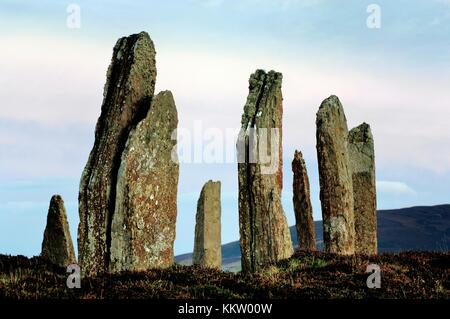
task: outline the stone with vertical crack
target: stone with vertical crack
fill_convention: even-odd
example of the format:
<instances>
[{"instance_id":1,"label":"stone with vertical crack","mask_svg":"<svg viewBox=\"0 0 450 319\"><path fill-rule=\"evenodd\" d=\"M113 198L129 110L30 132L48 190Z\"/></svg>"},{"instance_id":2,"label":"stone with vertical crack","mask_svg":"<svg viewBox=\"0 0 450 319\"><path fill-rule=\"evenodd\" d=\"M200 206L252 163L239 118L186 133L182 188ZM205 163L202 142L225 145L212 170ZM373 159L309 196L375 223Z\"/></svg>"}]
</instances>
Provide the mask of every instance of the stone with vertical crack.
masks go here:
<instances>
[{"instance_id":1,"label":"stone with vertical crack","mask_svg":"<svg viewBox=\"0 0 450 319\"><path fill-rule=\"evenodd\" d=\"M245 105L241 123L241 129L237 144L238 166L240 239L242 268L244 272L255 272L282 259L289 258L293 253L291 238L285 214L281 203L282 181L282 94L281 90L282 74L274 71L266 72L258 69L249 79L249 94Z\"/></svg>"},{"instance_id":2,"label":"stone with vertical crack","mask_svg":"<svg viewBox=\"0 0 450 319\"><path fill-rule=\"evenodd\" d=\"M193 264L199 265L203 267L222 269L221 239L221 201L220 197L221 189L221 182L214 182L210 180L203 186L197 205L194 248L193 257Z\"/></svg>"},{"instance_id":3,"label":"stone with vertical crack","mask_svg":"<svg viewBox=\"0 0 450 319\"><path fill-rule=\"evenodd\" d=\"M310 188L308 175L305 162L302 153L296 150L294 156L292 163L293 179L293 202L296 221L296 225L298 244L299 250L311 251L315 251L316 249L313 215L312 207L310 199Z\"/></svg>"},{"instance_id":4,"label":"stone with vertical crack","mask_svg":"<svg viewBox=\"0 0 450 319\"><path fill-rule=\"evenodd\" d=\"M176 130L178 122L177 110L172 93L164 90L154 97L148 115L131 132L121 159L117 183L115 210L112 223L110 272L131 271L139 271L170 266L174 260L174 252L173 247L176 233L177 201L177 189L179 173L179 168L175 150L176 138L172 139L172 133Z\"/></svg>"},{"instance_id":5,"label":"stone with vertical crack","mask_svg":"<svg viewBox=\"0 0 450 319\"><path fill-rule=\"evenodd\" d=\"M355 250L354 208L352 176L349 160L348 145L348 131L346 119L343 108L337 96L331 96L322 102L317 115L316 122L317 130L316 134L317 142L317 150L319 169L320 193L323 221L323 234L325 250L328 252L346 255L353 254Z\"/></svg>"},{"instance_id":6,"label":"stone with vertical crack","mask_svg":"<svg viewBox=\"0 0 450 319\"><path fill-rule=\"evenodd\" d=\"M377 254L378 247L377 242L377 223L376 200L375 158L373 137L370 126L364 123L349 132L349 157L352 171L353 191L354 202L355 240L355 249L357 253L368 255L373 255Z\"/></svg>"},{"instance_id":7,"label":"stone with vertical crack","mask_svg":"<svg viewBox=\"0 0 450 319\"><path fill-rule=\"evenodd\" d=\"M107 79L104 89L104 97L100 116L97 122L95 134L95 142L81 178L79 196L79 208L80 222L78 232L78 244L80 265L83 276L89 276L107 272L109 267L111 235L111 226L116 200L116 184L122 153L130 131L145 117L149 109L154 90L156 76L155 53L153 43L147 33L142 32L118 40L114 48L112 60L107 73Z\"/></svg>"},{"instance_id":8,"label":"stone with vertical crack","mask_svg":"<svg viewBox=\"0 0 450 319\"><path fill-rule=\"evenodd\" d=\"M73 243L71 238L64 201L60 195L54 195L51 199L47 217L47 222L44 234L42 245L41 257L48 260L54 264L65 268L66 267L71 264L76 263L76 260Z\"/></svg>"}]
</instances>

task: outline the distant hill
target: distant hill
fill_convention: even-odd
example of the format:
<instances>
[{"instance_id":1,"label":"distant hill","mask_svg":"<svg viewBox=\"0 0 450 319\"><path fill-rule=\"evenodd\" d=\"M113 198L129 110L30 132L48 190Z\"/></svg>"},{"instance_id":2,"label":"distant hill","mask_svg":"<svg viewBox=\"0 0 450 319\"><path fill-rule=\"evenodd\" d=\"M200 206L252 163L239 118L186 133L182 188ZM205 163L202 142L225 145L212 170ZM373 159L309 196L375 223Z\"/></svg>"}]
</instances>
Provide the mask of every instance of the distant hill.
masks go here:
<instances>
[{"instance_id":1,"label":"distant hill","mask_svg":"<svg viewBox=\"0 0 450 319\"><path fill-rule=\"evenodd\" d=\"M450 205L439 205L437 206L424 206L390 210L382 210L378 211L378 238L379 252L397 252L411 250L436 251L449 251L450 247ZM222 246L222 252L223 266L224 270L236 271L240 269L240 252L239 241L235 241ZM323 243L322 221L315 221L316 240L318 249L322 249ZM192 253L176 256L176 262L182 264L191 264ZM295 226L290 227L293 244L297 247L297 239Z\"/></svg>"}]
</instances>

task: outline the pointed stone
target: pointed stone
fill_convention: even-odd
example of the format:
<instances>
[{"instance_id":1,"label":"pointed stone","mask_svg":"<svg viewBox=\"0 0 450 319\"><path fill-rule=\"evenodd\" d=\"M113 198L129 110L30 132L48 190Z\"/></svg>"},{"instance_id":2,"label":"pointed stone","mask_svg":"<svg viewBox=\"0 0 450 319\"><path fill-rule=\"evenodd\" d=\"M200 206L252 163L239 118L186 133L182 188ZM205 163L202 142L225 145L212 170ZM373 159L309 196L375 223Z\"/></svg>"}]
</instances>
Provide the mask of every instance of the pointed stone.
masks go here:
<instances>
[{"instance_id":1,"label":"pointed stone","mask_svg":"<svg viewBox=\"0 0 450 319\"><path fill-rule=\"evenodd\" d=\"M111 225L115 208L115 198L117 177L122 153L130 131L146 116L153 95L156 75L154 44L146 32L141 33L119 39L114 48L112 60L107 73L107 79L104 90L104 97L100 116L96 125L95 142L84 170L80 182L79 207L80 222L78 232L78 245L81 270L83 275L93 275L107 271L109 267L111 235Z\"/></svg>"},{"instance_id":2,"label":"pointed stone","mask_svg":"<svg viewBox=\"0 0 450 319\"><path fill-rule=\"evenodd\" d=\"M175 149L177 139L172 139L172 133L176 130L178 122L177 111L172 93L164 90L154 97L149 111L146 118L131 132L122 156L117 183L115 210L112 223L111 263L110 268L111 272L117 272L126 270L137 271L170 266L174 260L174 252L173 248L176 232L175 228L177 213L177 189L179 173L179 168L176 157L172 158L172 153Z\"/></svg>"},{"instance_id":3,"label":"pointed stone","mask_svg":"<svg viewBox=\"0 0 450 319\"><path fill-rule=\"evenodd\" d=\"M293 202L296 221L296 225L298 244L299 250L314 251L316 250L314 226L312 206L310 199L310 185L305 162L302 153L296 150L292 164L293 178Z\"/></svg>"},{"instance_id":4,"label":"pointed stone","mask_svg":"<svg viewBox=\"0 0 450 319\"><path fill-rule=\"evenodd\" d=\"M368 124L364 123L359 126L351 130L349 134L349 155L352 173L354 204L355 236L356 234L355 248L357 253L369 255L373 255L377 254L377 224L376 201L375 155L374 152L374 142L371 130Z\"/></svg>"},{"instance_id":5,"label":"pointed stone","mask_svg":"<svg viewBox=\"0 0 450 319\"><path fill-rule=\"evenodd\" d=\"M282 74L273 71L267 72L258 69L249 79L249 93L242 118L241 124L242 126L237 145L238 159L240 240L242 268L244 272L254 272L283 259L289 258L293 253L293 249L288 225L281 202L282 180L282 94L281 90Z\"/></svg>"},{"instance_id":6,"label":"pointed stone","mask_svg":"<svg viewBox=\"0 0 450 319\"><path fill-rule=\"evenodd\" d=\"M203 267L222 269L221 238L221 202L220 198L221 186L220 182L209 181L203 186L197 205L194 248L193 257L193 264L199 265Z\"/></svg>"},{"instance_id":7,"label":"pointed stone","mask_svg":"<svg viewBox=\"0 0 450 319\"><path fill-rule=\"evenodd\" d=\"M71 237L65 208L63 199L58 195L54 195L51 199L47 217L47 222L44 234L42 245L41 257L47 259L54 264L64 268L71 264L76 263L76 260L73 243Z\"/></svg>"},{"instance_id":8,"label":"pointed stone","mask_svg":"<svg viewBox=\"0 0 450 319\"><path fill-rule=\"evenodd\" d=\"M316 124L317 126L317 149L319 169L320 189L320 195L322 211L325 249L328 252L346 255L355 253L355 238L352 176L349 162L348 145L348 131L347 124L343 108L339 100L336 96L331 96L323 101L317 114Z\"/></svg>"}]
</instances>

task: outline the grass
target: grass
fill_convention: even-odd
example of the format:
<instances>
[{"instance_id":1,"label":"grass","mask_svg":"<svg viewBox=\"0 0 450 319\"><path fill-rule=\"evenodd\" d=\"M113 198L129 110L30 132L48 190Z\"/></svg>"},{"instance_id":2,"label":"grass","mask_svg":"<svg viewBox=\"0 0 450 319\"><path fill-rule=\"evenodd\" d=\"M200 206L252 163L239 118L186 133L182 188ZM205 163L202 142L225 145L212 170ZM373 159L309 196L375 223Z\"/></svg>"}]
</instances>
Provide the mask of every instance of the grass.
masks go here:
<instances>
[{"instance_id":1,"label":"grass","mask_svg":"<svg viewBox=\"0 0 450 319\"><path fill-rule=\"evenodd\" d=\"M255 274L232 273L190 266L175 265L167 269L156 269L143 272L127 272L90 278L82 278L82 289L67 289L66 284L67 275L65 270L49 264L37 257L29 259L22 256L8 256L0 255L0 298L15 299L111 299L186 298L204 299L275 298L279 299L294 298L306 299L329 298L440 298L449 299L450 285L450 253L416 252L406 252L398 254L383 254L375 257L359 256L339 256L318 252L310 253L297 251L294 256ZM366 285L367 276L366 268L371 262L381 267L381 289L369 289Z\"/></svg>"}]
</instances>

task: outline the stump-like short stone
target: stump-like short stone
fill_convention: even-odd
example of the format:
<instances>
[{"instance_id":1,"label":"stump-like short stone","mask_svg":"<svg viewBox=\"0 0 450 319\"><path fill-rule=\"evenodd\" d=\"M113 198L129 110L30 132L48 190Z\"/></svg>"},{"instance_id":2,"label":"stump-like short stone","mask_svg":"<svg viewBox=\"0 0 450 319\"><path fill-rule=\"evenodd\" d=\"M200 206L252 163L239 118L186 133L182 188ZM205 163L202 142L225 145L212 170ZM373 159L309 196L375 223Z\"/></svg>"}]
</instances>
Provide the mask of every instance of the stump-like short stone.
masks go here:
<instances>
[{"instance_id":1,"label":"stump-like short stone","mask_svg":"<svg viewBox=\"0 0 450 319\"><path fill-rule=\"evenodd\" d=\"M54 195L51 199L47 217L47 222L44 234L42 245L41 257L46 259L55 264L62 267L66 267L71 264L76 263L76 259L72 240L70 233L64 202L60 195Z\"/></svg>"},{"instance_id":2,"label":"stump-like short stone","mask_svg":"<svg viewBox=\"0 0 450 319\"><path fill-rule=\"evenodd\" d=\"M377 254L378 247L377 242L377 223L376 200L375 154L374 153L374 142L371 130L368 124L364 123L359 126L351 130L349 134L349 155L352 173L354 206L355 233L356 237L355 248L357 253L369 255L373 255Z\"/></svg>"},{"instance_id":3,"label":"stump-like short stone","mask_svg":"<svg viewBox=\"0 0 450 319\"><path fill-rule=\"evenodd\" d=\"M323 221L323 234L325 250L328 252L346 255L354 254L355 246L354 206L352 176L349 160L348 145L348 131L346 119L343 108L339 100L336 96L331 96L323 101L317 114L316 124L317 128L317 150L319 169L320 189L320 193Z\"/></svg>"},{"instance_id":4,"label":"stump-like short stone","mask_svg":"<svg viewBox=\"0 0 450 319\"><path fill-rule=\"evenodd\" d=\"M221 269L222 265L221 242L221 201L220 196L221 190L221 186L220 182L209 181L203 186L197 205L194 248L193 257L193 264L199 265L203 267Z\"/></svg>"}]
</instances>

